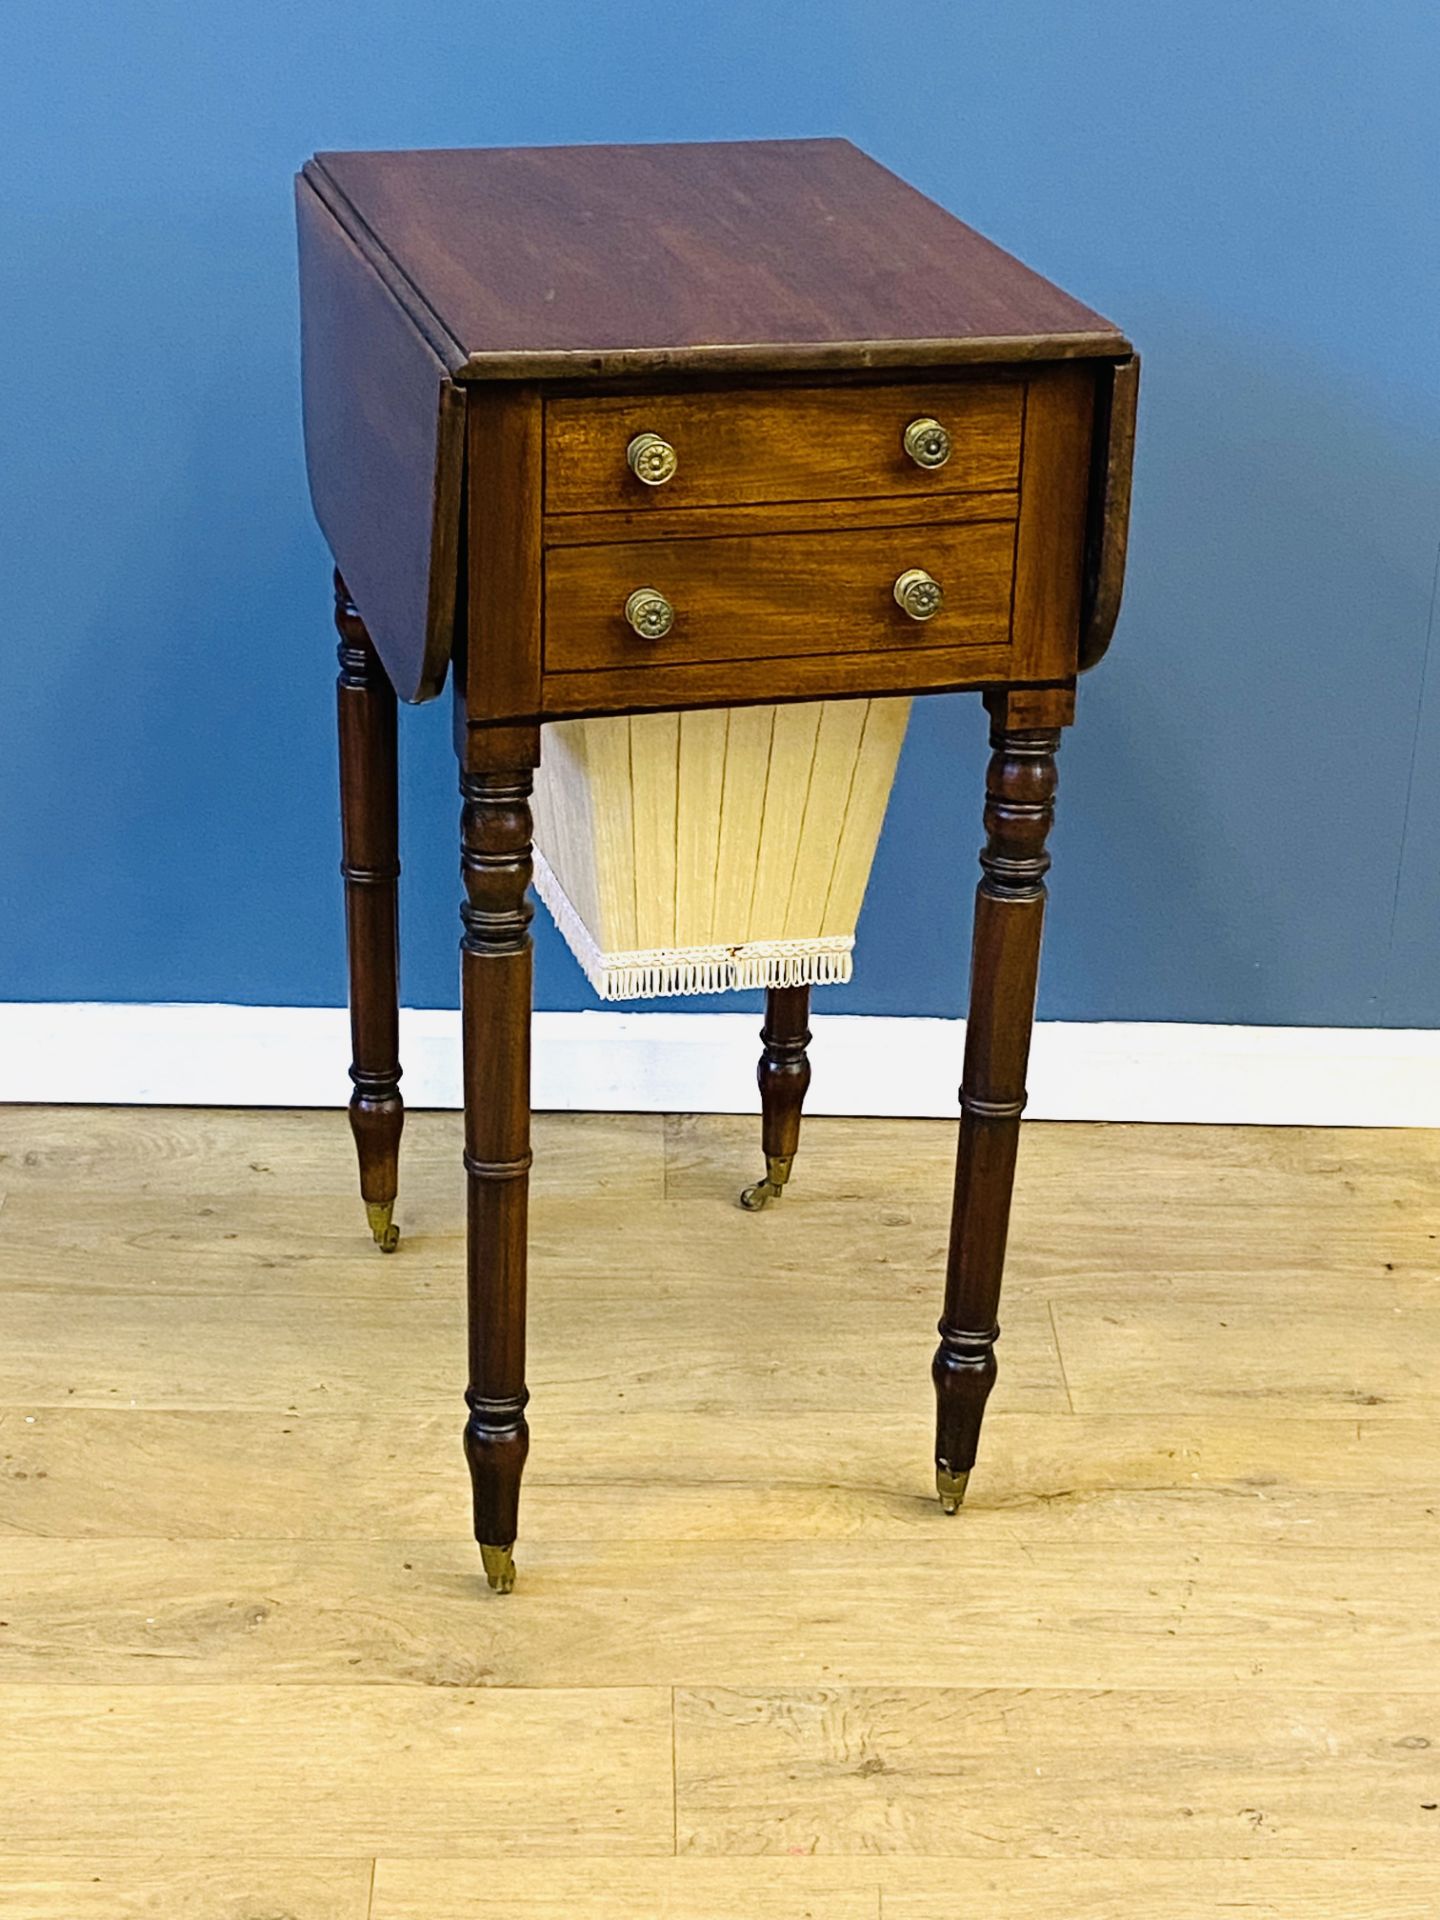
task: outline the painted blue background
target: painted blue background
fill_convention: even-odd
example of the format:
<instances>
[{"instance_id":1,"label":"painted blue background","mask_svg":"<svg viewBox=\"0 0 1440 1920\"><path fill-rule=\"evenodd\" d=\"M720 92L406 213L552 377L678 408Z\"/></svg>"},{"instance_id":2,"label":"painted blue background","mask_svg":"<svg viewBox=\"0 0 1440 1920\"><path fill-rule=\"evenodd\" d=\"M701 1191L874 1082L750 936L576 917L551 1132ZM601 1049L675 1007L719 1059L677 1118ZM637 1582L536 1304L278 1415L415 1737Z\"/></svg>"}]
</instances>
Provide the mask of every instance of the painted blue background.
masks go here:
<instances>
[{"instance_id":1,"label":"painted blue background","mask_svg":"<svg viewBox=\"0 0 1440 1920\"><path fill-rule=\"evenodd\" d=\"M300 452L290 175L314 148L844 134L1126 327L1146 356L1132 570L1119 635L1067 742L1042 1011L1051 1017L1434 1025L1440 1017L1440 673L1423 679L1440 525L1438 11L1430 0L1107 0L789 0L575 0L490 7L416 0L9 0L0 27L0 889L0 998L337 1003L343 996L326 556L308 511ZM857 980L823 1002L853 1012L953 1012L961 1003L984 746L979 705L946 698L917 710L862 927ZM443 704L404 716L405 999L413 1005L455 1002L454 770ZM548 924L540 929L540 1004L585 1007L590 992Z\"/></svg>"}]
</instances>

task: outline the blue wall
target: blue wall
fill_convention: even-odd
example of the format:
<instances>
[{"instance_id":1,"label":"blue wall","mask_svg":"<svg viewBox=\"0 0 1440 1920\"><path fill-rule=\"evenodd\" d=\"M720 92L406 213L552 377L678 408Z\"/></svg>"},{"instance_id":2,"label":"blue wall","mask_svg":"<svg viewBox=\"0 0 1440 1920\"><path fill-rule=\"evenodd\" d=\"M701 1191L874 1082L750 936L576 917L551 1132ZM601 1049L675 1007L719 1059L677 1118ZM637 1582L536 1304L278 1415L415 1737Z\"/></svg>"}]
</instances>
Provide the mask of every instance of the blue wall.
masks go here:
<instances>
[{"instance_id":1,"label":"blue wall","mask_svg":"<svg viewBox=\"0 0 1440 1920\"><path fill-rule=\"evenodd\" d=\"M307 509L299 436L290 174L312 149L843 133L1122 324L1146 353L1133 565L1121 630L1067 741L1043 1010L1051 1017L1386 1024L1440 1023L1440 671L1423 680L1440 526L1436 79L1440 15L1431 0L1166 0L990 0L551 1L472 7L421 0L9 0L0 29L0 344L0 999L220 1000L324 1004L343 998L326 556ZM984 741L978 704L946 698L917 711L861 932L857 981L824 1003L855 1012L951 1012L961 1002ZM443 704L404 716L406 995L411 1004L454 1004L454 771ZM541 930L540 1004L592 1004L578 971L548 926Z\"/></svg>"}]
</instances>

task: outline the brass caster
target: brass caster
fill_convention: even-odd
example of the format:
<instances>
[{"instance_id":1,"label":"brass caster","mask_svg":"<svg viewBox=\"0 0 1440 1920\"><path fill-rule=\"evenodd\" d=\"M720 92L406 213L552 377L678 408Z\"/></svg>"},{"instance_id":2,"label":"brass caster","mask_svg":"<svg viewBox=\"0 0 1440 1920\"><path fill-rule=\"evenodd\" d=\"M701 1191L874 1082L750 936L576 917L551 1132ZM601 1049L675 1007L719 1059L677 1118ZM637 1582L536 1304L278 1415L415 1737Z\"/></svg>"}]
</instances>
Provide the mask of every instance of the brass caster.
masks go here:
<instances>
[{"instance_id":1,"label":"brass caster","mask_svg":"<svg viewBox=\"0 0 1440 1920\"><path fill-rule=\"evenodd\" d=\"M499 1594L508 1594L513 1590L516 1572L513 1556L513 1546L488 1545L481 1543L480 1551L489 1588Z\"/></svg>"},{"instance_id":2,"label":"brass caster","mask_svg":"<svg viewBox=\"0 0 1440 1920\"><path fill-rule=\"evenodd\" d=\"M761 1211L783 1196L783 1187L764 1178L759 1182L742 1190L739 1203L745 1211Z\"/></svg>"},{"instance_id":3,"label":"brass caster","mask_svg":"<svg viewBox=\"0 0 1440 1920\"><path fill-rule=\"evenodd\" d=\"M366 1203L367 1218L375 1243L382 1253L391 1253L396 1250L400 1236L399 1228L393 1223L394 1200L383 1203Z\"/></svg>"},{"instance_id":4,"label":"brass caster","mask_svg":"<svg viewBox=\"0 0 1440 1920\"><path fill-rule=\"evenodd\" d=\"M956 1514L963 1503L971 1470L967 1469L954 1474L946 1466L936 1465L936 1488L943 1511L948 1515Z\"/></svg>"},{"instance_id":5,"label":"brass caster","mask_svg":"<svg viewBox=\"0 0 1440 1920\"><path fill-rule=\"evenodd\" d=\"M782 1198L784 1188L789 1179L793 1163L793 1156L766 1155L766 1177L741 1192L739 1204L746 1211L760 1211Z\"/></svg>"}]
</instances>

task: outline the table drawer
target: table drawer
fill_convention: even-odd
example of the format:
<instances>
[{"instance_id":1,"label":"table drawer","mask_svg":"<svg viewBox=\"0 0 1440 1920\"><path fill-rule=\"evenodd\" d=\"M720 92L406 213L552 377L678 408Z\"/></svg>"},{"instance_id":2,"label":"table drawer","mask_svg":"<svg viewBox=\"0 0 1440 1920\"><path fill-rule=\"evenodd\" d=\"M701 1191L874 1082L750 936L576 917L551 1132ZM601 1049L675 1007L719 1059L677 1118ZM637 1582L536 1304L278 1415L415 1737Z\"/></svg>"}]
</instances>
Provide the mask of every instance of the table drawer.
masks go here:
<instances>
[{"instance_id":1,"label":"table drawer","mask_svg":"<svg viewBox=\"0 0 1440 1920\"><path fill-rule=\"evenodd\" d=\"M545 411L545 511L550 514L812 500L918 496L940 498L973 490L1014 489L1018 483L1025 387L1018 381L928 383L869 388L835 387L697 392L550 400ZM674 473L658 484L648 484L631 469L627 451L639 436L650 434L674 452ZM926 420L938 422L949 442L942 465L923 464L945 450L921 434L914 457L905 450L906 428Z\"/></svg>"},{"instance_id":2,"label":"table drawer","mask_svg":"<svg viewBox=\"0 0 1440 1920\"><path fill-rule=\"evenodd\" d=\"M862 655L893 650L994 648L1008 641L1015 545L1014 520L553 547L545 557L545 674L823 655ZM944 606L926 620L909 616L896 601L895 582L911 569L921 569L940 584ZM654 638L636 632L627 618L627 600L641 588L661 596L672 611L668 630Z\"/></svg>"}]
</instances>

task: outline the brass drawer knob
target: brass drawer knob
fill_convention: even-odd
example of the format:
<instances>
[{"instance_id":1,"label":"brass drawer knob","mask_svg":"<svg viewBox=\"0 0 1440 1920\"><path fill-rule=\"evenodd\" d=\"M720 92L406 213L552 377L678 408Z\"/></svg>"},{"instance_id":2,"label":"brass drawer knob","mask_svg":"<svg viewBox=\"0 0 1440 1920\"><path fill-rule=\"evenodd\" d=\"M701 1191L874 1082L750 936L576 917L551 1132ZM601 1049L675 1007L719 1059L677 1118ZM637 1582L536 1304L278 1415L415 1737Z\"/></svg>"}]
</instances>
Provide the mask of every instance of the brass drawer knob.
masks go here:
<instances>
[{"instance_id":1,"label":"brass drawer knob","mask_svg":"<svg viewBox=\"0 0 1440 1920\"><path fill-rule=\"evenodd\" d=\"M944 466L950 457L952 448L949 434L939 421L929 416L913 420L906 428L903 437L904 450L911 460L922 469L933 470Z\"/></svg>"},{"instance_id":2,"label":"brass drawer knob","mask_svg":"<svg viewBox=\"0 0 1440 1920\"><path fill-rule=\"evenodd\" d=\"M678 457L673 446L660 436L652 432L643 432L632 438L627 447L627 461L636 478L648 486L660 486L673 478L678 468Z\"/></svg>"},{"instance_id":3,"label":"brass drawer knob","mask_svg":"<svg viewBox=\"0 0 1440 1920\"><path fill-rule=\"evenodd\" d=\"M901 573L894 582L893 593L896 602L904 613L916 621L928 621L943 609L944 599L942 587L928 572L920 568L911 568Z\"/></svg>"},{"instance_id":4,"label":"brass drawer knob","mask_svg":"<svg viewBox=\"0 0 1440 1920\"><path fill-rule=\"evenodd\" d=\"M664 595L649 586L632 590L625 603L624 616L633 631L641 638L655 640L663 638L671 629L674 619L674 608Z\"/></svg>"}]
</instances>

